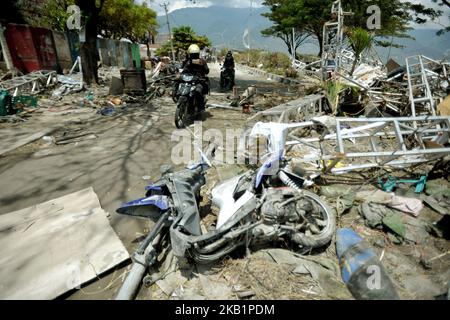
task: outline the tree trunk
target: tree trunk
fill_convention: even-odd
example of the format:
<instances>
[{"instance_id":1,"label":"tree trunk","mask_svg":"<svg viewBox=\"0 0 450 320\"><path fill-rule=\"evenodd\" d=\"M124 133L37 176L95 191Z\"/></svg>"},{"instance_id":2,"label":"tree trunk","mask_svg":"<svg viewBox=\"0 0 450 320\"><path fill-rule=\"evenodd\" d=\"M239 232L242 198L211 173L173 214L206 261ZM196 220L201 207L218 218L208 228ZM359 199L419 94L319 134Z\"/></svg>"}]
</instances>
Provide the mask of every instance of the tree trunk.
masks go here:
<instances>
[{"instance_id":1,"label":"tree trunk","mask_svg":"<svg viewBox=\"0 0 450 320\"><path fill-rule=\"evenodd\" d=\"M319 52L318 56L321 57L322 57L323 49L323 37L322 32L320 32L316 33L316 35L318 40L319 48Z\"/></svg>"},{"instance_id":2,"label":"tree trunk","mask_svg":"<svg viewBox=\"0 0 450 320\"><path fill-rule=\"evenodd\" d=\"M97 36L97 28L100 12L104 2L104 0L100 1L100 7L97 9L95 0L77 0L76 2L86 17L85 28L85 42L80 45L80 54L82 66L84 83L85 82L88 86L94 82L97 84L99 83L98 74L98 59Z\"/></svg>"},{"instance_id":3,"label":"tree trunk","mask_svg":"<svg viewBox=\"0 0 450 320\"><path fill-rule=\"evenodd\" d=\"M357 64L358 63L360 58L359 59L359 55L357 59L356 55L355 54L355 58L353 62L352 67L350 74L350 76L353 76L353 74L356 68Z\"/></svg>"}]
</instances>

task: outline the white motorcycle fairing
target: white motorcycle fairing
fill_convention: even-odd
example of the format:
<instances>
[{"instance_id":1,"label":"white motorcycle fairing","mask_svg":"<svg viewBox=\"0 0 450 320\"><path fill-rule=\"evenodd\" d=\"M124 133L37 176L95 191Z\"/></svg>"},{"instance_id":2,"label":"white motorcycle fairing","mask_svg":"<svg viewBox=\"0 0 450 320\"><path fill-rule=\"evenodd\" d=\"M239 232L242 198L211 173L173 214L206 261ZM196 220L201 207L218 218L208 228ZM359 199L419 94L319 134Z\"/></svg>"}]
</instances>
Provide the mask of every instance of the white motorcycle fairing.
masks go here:
<instances>
[{"instance_id":1,"label":"white motorcycle fairing","mask_svg":"<svg viewBox=\"0 0 450 320\"><path fill-rule=\"evenodd\" d=\"M235 200L234 195L239 182L245 175L242 175L237 177L230 179L219 185L212 190L212 200L213 204L219 208L220 210L216 227L218 229L228 222L241 207L251 200L255 198L255 194L247 190L239 199Z\"/></svg>"}]
</instances>

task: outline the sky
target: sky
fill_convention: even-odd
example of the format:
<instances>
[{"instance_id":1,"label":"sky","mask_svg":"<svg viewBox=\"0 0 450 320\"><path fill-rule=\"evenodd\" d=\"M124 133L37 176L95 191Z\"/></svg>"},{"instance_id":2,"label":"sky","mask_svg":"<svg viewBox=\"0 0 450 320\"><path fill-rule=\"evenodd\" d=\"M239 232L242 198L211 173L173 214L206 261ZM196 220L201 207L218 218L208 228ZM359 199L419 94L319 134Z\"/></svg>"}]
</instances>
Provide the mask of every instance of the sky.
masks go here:
<instances>
[{"instance_id":1,"label":"sky","mask_svg":"<svg viewBox=\"0 0 450 320\"><path fill-rule=\"evenodd\" d=\"M252 2L253 7L261 7L262 0L207 0L196 0L192 1L184 0L155 0L146 2L151 4L149 5L153 10L157 11L158 15L162 15L164 13L164 9L160 5L164 3L169 3L168 8L170 12L179 9L189 7L207 7L215 5L225 6L230 7L243 8L250 7L250 3ZM142 0L138 0L137 2L142 2Z\"/></svg>"},{"instance_id":2,"label":"sky","mask_svg":"<svg viewBox=\"0 0 450 320\"><path fill-rule=\"evenodd\" d=\"M168 8L170 13L171 12L178 9L189 7L207 7L215 5L225 6L230 7L238 7L245 8L250 7L251 4L254 7L261 7L263 0L195 0L191 1L185 0L147 0L148 5L160 15L164 14L164 10L161 4L165 3L169 3ZM443 10L446 12L443 17L441 17L439 22L443 25L450 25L450 20L448 19L449 13L449 9L445 7L441 7L434 3L430 0L407 0L416 3L425 3L431 7ZM422 25L414 25L413 28L440 28L439 24L433 23L429 23ZM143 0L137 0L140 4Z\"/></svg>"}]
</instances>

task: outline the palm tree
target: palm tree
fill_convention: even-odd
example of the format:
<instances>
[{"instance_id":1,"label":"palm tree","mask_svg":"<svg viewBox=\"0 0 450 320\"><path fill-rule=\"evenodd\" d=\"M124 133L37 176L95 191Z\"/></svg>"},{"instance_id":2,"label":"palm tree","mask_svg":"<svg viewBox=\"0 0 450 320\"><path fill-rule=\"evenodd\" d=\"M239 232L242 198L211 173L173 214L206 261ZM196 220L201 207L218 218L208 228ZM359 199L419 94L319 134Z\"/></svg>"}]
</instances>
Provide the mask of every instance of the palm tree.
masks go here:
<instances>
[{"instance_id":1,"label":"palm tree","mask_svg":"<svg viewBox=\"0 0 450 320\"><path fill-rule=\"evenodd\" d=\"M372 35L366 30L360 27L358 27L348 31L347 34L351 44L351 46L355 54L355 59L353 63L350 75L354 75L353 74L356 68L357 63L361 60L361 54L367 49L371 48L374 40L374 36Z\"/></svg>"}]
</instances>

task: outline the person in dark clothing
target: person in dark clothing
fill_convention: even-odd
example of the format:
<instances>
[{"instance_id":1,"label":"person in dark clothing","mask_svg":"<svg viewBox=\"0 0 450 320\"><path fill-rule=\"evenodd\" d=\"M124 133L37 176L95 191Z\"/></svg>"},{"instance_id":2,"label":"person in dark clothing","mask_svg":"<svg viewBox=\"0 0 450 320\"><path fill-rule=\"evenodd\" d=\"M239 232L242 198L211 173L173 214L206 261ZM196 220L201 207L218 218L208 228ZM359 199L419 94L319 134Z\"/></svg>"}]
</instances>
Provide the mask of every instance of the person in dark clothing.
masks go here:
<instances>
[{"instance_id":1,"label":"person in dark clothing","mask_svg":"<svg viewBox=\"0 0 450 320\"><path fill-rule=\"evenodd\" d=\"M235 67L234 57L233 56L231 51L229 51L226 56L224 60L223 67L227 69L234 69Z\"/></svg>"},{"instance_id":2,"label":"person in dark clothing","mask_svg":"<svg viewBox=\"0 0 450 320\"><path fill-rule=\"evenodd\" d=\"M205 95L209 93L210 88L208 75L210 71L207 63L205 59L200 58L200 48L195 43L189 47L188 51L188 55L182 65L183 74L185 72L198 77L200 79L203 89L203 94ZM205 101L203 101L203 108L205 107L204 104Z\"/></svg>"},{"instance_id":3,"label":"person in dark clothing","mask_svg":"<svg viewBox=\"0 0 450 320\"><path fill-rule=\"evenodd\" d=\"M205 59L200 58L200 49L196 44L189 46L187 59L183 63L183 67L182 65L183 72L188 72L202 79L207 79L207 75L209 74L209 68Z\"/></svg>"},{"instance_id":4,"label":"person in dark clothing","mask_svg":"<svg viewBox=\"0 0 450 320\"><path fill-rule=\"evenodd\" d=\"M222 90L230 90L234 87L235 83L235 65L234 58L231 51L229 51L226 56L223 62L220 80L220 85Z\"/></svg>"}]
</instances>

